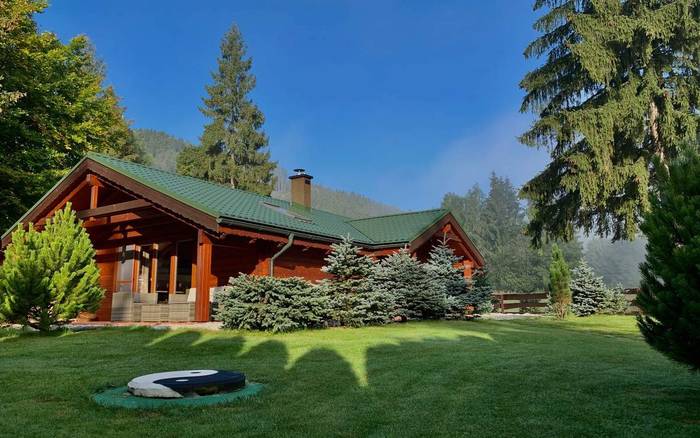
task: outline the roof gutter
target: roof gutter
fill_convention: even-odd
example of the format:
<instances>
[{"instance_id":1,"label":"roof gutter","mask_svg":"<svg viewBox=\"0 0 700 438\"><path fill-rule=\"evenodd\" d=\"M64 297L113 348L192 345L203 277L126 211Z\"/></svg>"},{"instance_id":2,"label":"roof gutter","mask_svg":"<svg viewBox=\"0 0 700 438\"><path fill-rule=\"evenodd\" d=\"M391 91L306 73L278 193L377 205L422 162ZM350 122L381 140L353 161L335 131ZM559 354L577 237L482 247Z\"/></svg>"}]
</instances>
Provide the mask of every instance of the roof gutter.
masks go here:
<instances>
[{"instance_id":1,"label":"roof gutter","mask_svg":"<svg viewBox=\"0 0 700 438\"><path fill-rule=\"evenodd\" d=\"M269 267L269 276L274 278L274 272L275 260L289 249L293 245L294 239L294 233L290 233L288 237L287 243L276 253L271 257Z\"/></svg>"}]
</instances>

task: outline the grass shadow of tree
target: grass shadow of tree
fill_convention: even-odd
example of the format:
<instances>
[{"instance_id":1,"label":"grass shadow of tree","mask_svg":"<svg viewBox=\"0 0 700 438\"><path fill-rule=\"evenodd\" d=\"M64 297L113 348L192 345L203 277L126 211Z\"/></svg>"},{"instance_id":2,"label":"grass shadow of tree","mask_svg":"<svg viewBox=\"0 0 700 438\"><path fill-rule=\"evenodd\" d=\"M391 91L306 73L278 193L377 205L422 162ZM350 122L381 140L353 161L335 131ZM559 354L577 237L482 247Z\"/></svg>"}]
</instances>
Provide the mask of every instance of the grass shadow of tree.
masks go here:
<instances>
[{"instance_id":1,"label":"grass shadow of tree","mask_svg":"<svg viewBox=\"0 0 700 438\"><path fill-rule=\"evenodd\" d=\"M651 352L642 341L598 336L594 344L582 342L595 335L571 330L550 331L537 325L522 328L475 323L429 323L394 327L277 335L272 336L246 332L203 332L184 328L160 333L151 329L90 331L54 338L31 337L31 351L21 350L21 342L8 343L10 353L0 353L0 368L7 384L1 401L10 401L4 418L13 418L16 424L9 424L6 433L40 432L23 413L34 412L37 401L46 408L37 415L50 416L57 431L79 430L84 436L129 434L194 435L244 434L249 435L484 435L493 436L592 435L648 435L648 431L663 431L668 436L689 436L700 431L696 407L700 405L700 383ZM89 401L91 391L105 385L122 385L134 376L150 372L193 368L235 369L266 385L263 393L252 399L222 407L142 413L98 408ZM433 335L445 326L445 336Z\"/></svg>"}]
</instances>

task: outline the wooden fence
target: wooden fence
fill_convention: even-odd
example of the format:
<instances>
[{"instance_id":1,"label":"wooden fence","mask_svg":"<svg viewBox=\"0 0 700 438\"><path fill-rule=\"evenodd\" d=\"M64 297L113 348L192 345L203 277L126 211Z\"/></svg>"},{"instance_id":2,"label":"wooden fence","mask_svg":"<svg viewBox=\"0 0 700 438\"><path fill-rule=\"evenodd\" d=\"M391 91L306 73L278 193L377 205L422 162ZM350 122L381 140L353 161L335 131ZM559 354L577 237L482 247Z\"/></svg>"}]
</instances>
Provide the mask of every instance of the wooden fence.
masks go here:
<instances>
[{"instance_id":1,"label":"wooden fence","mask_svg":"<svg viewBox=\"0 0 700 438\"><path fill-rule=\"evenodd\" d=\"M495 292L491 295L493 296L494 310L498 312L504 312L508 310L518 309L518 311L523 311L534 308L543 308L548 306L548 300L549 296L546 292L538 293L519 293ZM636 306L634 300L639 292L639 288L629 288L624 290L624 296L628 302L628 306L625 312L627 314L636 314L640 312Z\"/></svg>"},{"instance_id":2,"label":"wooden fence","mask_svg":"<svg viewBox=\"0 0 700 438\"><path fill-rule=\"evenodd\" d=\"M493 296L495 311L502 312L512 309L518 309L521 311L532 308L543 308L548 306L548 294L544 292L540 293L512 293L494 292Z\"/></svg>"}]
</instances>

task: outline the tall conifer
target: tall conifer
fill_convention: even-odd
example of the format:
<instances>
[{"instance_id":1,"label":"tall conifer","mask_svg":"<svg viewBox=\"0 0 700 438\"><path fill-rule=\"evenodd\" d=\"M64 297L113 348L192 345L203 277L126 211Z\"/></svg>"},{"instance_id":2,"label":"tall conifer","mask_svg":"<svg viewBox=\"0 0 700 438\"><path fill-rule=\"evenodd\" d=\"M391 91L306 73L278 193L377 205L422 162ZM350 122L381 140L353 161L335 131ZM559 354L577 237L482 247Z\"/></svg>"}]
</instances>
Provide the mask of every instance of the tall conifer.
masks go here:
<instances>
[{"instance_id":1,"label":"tall conifer","mask_svg":"<svg viewBox=\"0 0 700 438\"><path fill-rule=\"evenodd\" d=\"M700 4L695 0L536 0L534 8L547 10L533 25L542 34L525 49L526 58L544 57L545 63L527 74L520 84L526 93L520 110L536 112L538 119L520 139L523 144L549 150L551 160L544 170L523 186L522 195L533 203L535 213L527 228L535 244L540 243L546 235L571 239L576 229L611 235L616 239L634 237L641 215L649 209L648 191L657 183L657 169L651 158L656 157L663 167L677 153L676 144L683 140L692 141L697 137L700 105L700 74L698 68L700 48Z\"/></svg>"},{"instance_id":2,"label":"tall conifer","mask_svg":"<svg viewBox=\"0 0 700 438\"><path fill-rule=\"evenodd\" d=\"M246 48L238 27L234 25L226 34L221 44L221 54L218 60L218 69L212 73L213 84L206 86L207 97L203 99L204 106L200 110L211 121L205 126L201 141L201 147L206 155L197 169L179 159L178 170L192 176L205 176L209 180L241 189L269 196L274 186L273 171L277 164L270 160L270 152L266 150L268 139L262 130L264 115L250 99L249 94L254 88L256 83L255 76L251 73L252 59L246 56ZM192 153L186 156L191 159Z\"/></svg>"},{"instance_id":3,"label":"tall conifer","mask_svg":"<svg viewBox=\"0 0 700 438\"><path fill-rule=\"evenodd\" d=\"M646 260L641 266L642 275L641 292L636 299L636 304L643 312L637 319L642 333L649 344L672 359L685 364L696 370L700 370L700 221L697 216L700 211L700 156L694 149L672 163L668 172L663 173L659 192L652 197L652 206L641 227L648 240Z\"/></svg>"}]
</instances>

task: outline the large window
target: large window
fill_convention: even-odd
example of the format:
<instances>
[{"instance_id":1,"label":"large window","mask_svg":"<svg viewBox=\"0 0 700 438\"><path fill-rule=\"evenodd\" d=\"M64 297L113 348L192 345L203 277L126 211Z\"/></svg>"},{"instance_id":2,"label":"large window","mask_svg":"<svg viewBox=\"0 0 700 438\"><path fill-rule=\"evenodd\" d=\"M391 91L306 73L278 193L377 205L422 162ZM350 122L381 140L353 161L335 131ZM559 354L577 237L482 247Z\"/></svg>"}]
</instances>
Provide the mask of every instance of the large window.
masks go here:
<instances>
[{"instance_id":1,"label":"large window","mask_svg":"<svg viewBox=\"0 0 700 438\"><path fill-rule=\"evenodd\" d=\"M136 254L135 245L128 245L120 248L117 270L116 287L116 292L131 292L133 289L133 276Z\"/></svg>"},{"instance_id":2,"label":"large window","mask_svg":"<svg viewBox=\"0 0 700 438\"><path fill-rule=\"evenodd\" d=\"M192 287L192 276L195 242L190 240L177 242L161 242L157 244L140 246L128 245L120 248L117 268L116 291L121 292L138 292L142 293L157 292L168 292L172 290L179 292L183 292ZM170 287L171 279L174 279L174 288Z\"/></svg>"}]
</instances>

